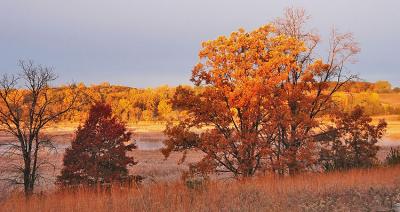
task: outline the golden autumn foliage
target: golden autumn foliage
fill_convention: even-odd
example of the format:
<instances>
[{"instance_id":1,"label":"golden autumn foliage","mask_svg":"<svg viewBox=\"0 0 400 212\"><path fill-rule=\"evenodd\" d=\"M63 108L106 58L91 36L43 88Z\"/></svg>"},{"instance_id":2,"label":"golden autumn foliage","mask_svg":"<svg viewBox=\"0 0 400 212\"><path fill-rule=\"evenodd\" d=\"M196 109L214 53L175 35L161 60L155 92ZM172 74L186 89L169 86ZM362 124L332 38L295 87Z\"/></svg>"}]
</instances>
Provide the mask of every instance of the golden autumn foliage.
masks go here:
<instances>
[{"instance_id":1,"label":"golden autumn foliage","mask_svg":"<svg viewBox=\"0 0 400 212\"><path fill-rule=\"evenodd\" d=\"M356 76L343 72L344 66L360 51L351 34L340 34L335 31L332 32L330 47L326 61L315 56L314 52L320 41L317 35L304 31L303 25L307 19L303 11L288 10L285 18L276 21L249 32L241 29L226 36L221 36L214 40L204 42L199 53L199 63L193 68L191 80L199 92L178 86L172 102L175 107L187 112L190 116L176 125L169 124L165 132L169 139L165 141L167 147L162 151L167 157L171 151L184 151L194 149L203 152L205 156L200 162L191 165L190 174L205 176L211 173L227 172L237 176L251 176L260 171L270 171L283 175L297 173L315 168L318 164L318 143L316 139L322 132L324 125L321 121L324 117L336 114L337 105L332 97L345 85L353 80ZM193 129L212 126L198 135Z\"/></svg>"},{"instance_id":2,"label":"golden autumn foliage","mask_svg":"<svg viewBox=\"0 0 400 212\"><path fill-rule=\"evenodd\" d=\"M176 120L179 114L173 110L170 100L175 92L175 87L162 86L155 88L140 89L122 86L112 85L104 83L100 85L85 86L85 85L81 83L76 86L84 95L79 99L77 104L81 107L78 110L63 116L61 121L68 122L82 122L86 117L89 111L91 103L99 101L105 102L111 106L115 114L124 122L135 123L139 121L161 121ZM61 86L60 92L64 91Z\"/></svg>"},{"instance_id":3,"label":"golden autumn foliage","mask_svg":"<svg viewBox=\"0 0 400 212\"><path fill-rule=\"evenodd\" d=\"M271 146L260 135L268 136L272 132L268 123L274 115L274 105L281 101L280 96L273 95L277 90L276 85L288 77L288 71L295 67L295 56L306 49L303 43L293 38L275 33L273 25L267 25L248 33L241 29L237 32L233 32L229 37L220 37L216 40L203 43L199 56L202 61L195 66L192 73L192 80L196 86L201 86L205 88L198 94L184 88L178 88L173 101L175 106L189 111L192 116L182 124L165 130L172 140L165 142L168 146L164 152L175 149L179 146L198 148L205 153L206 157L192 168L207 172L213 171L224 172L231 172L236 175L251 176L259 169L264 167L266 157L270 154ZM200 127L212 124L215 128L203 132L199 136L192 134L190 142L185 137L176 140L172 137L180 137L182 133L189 133L185 127Z\"/></svg>"},{"instance_id":4,"label":"golden autumn foliage","mask_svg":"<svg viewBox=\"0 0 400 212\"><path fill-rule=\"evenodd\" d=\"M182 114L171 104L176 87L163 86L152 88L142 89L115 85L111 85L104 83L100 85L93 85L87 86L81 83L76 85L76 89L85 94L77 100L77 105L80 109L64 115L57 120L64 122L71 122L75 123L82 122L86 118L90 108L90 103L97 101L104 101L111 105L116 115L122 120L129 123L136 123L142 121L160 122L169 121L175 121L179 120ZM335 93L335 99L346 111L350 111L357 105L362 106L368 115L379 115L400 114L400 106L386 102L381 96L390 95L396 100L398 94L393 91L390 93L378 93L370 88L374 87L374 83L354 82L350 82L348 86L340 88L340 92ZM70 100L71 94L71 89L67 86L60 86L49 89L50 95L59 95L68 97L63 101L66 105ZM198 87L194 88L189 86L184 87L197 93L202 88ZM334 86L331 82L329 86ZM363 85L366 85L365 89Z\"/></svg>"},{"instance_id":5,"label":"golden autumn foliage","mask_svg":"<svg viewBox=\"0 0 400 212\"><path fill-rule=\"evenodd\" d=\"M349 112L358 106L363 107L367 115L381 115L400 114L400 106L397 102L400 97L400 95L396 93L379 93L368 91L364 92L356 92L352 93L348 92L339 92L334 95L335 100L345 111Z\"/></svg>"}]
</instances>

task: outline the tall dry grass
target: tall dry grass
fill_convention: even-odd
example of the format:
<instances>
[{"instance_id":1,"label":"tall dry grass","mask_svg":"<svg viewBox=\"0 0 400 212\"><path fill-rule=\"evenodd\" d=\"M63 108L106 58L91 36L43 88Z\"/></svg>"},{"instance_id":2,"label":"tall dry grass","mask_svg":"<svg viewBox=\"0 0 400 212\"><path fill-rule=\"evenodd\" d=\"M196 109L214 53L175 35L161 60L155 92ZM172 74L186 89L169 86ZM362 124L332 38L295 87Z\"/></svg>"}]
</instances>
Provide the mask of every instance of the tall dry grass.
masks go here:
<instances>
[{"instance_id":1,"label":"tall dry grass","mask_svg":"<svg viewBox=\"0 0 400 212\"><path fill-rule=\"evenodd\" d=\"M193 189L180 182L149 185L131 188L112 187L108 190L97 190L85 188L70 190L59 191L47 194L37 195L26 201L23 196L16 194L1 203L0 211L101 211L242 211L374 211L384 209L390 209L395 203L400 202L400 167L392 167L390 168L379 168L367 170L354 170L346 172L304 174L294 177L281 178L270 176L264 176L242 181L231 180L225 181L214 181L201 185Z\"/></svg>"}]
</instances>

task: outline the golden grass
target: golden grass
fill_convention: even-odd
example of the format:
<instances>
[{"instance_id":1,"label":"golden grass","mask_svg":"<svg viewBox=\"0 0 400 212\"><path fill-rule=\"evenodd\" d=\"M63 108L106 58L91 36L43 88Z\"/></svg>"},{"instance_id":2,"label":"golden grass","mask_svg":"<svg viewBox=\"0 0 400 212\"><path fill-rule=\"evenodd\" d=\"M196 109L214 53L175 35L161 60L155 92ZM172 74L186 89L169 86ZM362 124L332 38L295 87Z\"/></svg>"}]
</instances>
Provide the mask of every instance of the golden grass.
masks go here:
<instances>
[{"instance_id":1,"label":"golden grass","mask_svg":"<svg viewBox=\"0 0 400 212\"><path fill-rule=\"evenodd\" d=\"M139 138L143 137L147 139L151 139L154 138L159 140L163 138L163 131L165 128L166 124L165 122L145 121L141 121L136 123L128 123L128 128L134 133L134 138ZM56 136L56 142L69 142L73 139L73 134L79 124L80 123L59 123L51 127L46 128L43 132L51 136ZM380 119L385 119L388 123L388 127L387 132L385 138L392 140L400 140L400 115L383 115L379 116L374 116L373 119L375 123ZM400 104L400 94L379 94L384 96L388 100L386 101L391 101L391 104ZM6 136L2 133L0 133L0 140L10 139L13 137ZM206 129L207 127L203 128Z\"/></svg>"},{"instance_id":2,"label":"golden grass","mask_svg":"<svg viewBox=\"0 0 400 212\"><path fill-rule=\"evenodd\" d=\"M304 174L294 177L281 178L270 176L263 176L248 180L238 181L233 180L227 181L213 181L197 189L191 189L179 182L147 185L141 187L127 188L113 187L107 191L98 191L82 188L74 191L68 190L41 195L37 195L28 200L19 195L14 195L0 204L0 211L120 211L311 211L332 211L336 210L345 211L373 211L383 207L389 210L396 202L400 202L400 166L390 168L380 168L368 170L354 170L346 172Z\"/></svg>"},{"instance_id":3,"label":"golden grass","mask_svg":"<svg viewBox=\"0 0 400 212\"><path fill-rule=\"evenodd\" d=\"M167 122L157 121L142 121L138 122L132 123L127 123L127 125L129 129L134 131L135 132L143 133L144 132L161 132L165 129L166 123ZM83 123L65 122L60 122L45 128L43 132L52 134L56 133L65 132L74 132L78 126Z\"/></svg>"},{"instance_id":4,"label":"golden grass","mask_svg":"<svg viewBox=\"0 0 400 212\"><path fill-rule=\"evenodd\" d=\"M379 94L379 98L381 102L390 105L395 106L399 106L400 104L400 93L381 93L383 94Z\"/></svg>"},{"instance_id":5,"label":"golden grass","mask_svg":"<svg viewBox=\"0 0 400 212\"><path fill-rule=\"evenodd\" d=\"M399 145L400 143L400 121L390 121L392 122L388 122L387 133L386 137L391 140L395 140L399 141Z\"/></svg>"},{"instance_id":6,"label":"golden grass","mask_svg":"<svg viewBox=\"0 0 400 212\"><path fill-rule=\"evenodd\" d=\"M130 168L131 173L134 174L141 175L146 177L145 183L157 181L156 182L174 181L180 178L183 171L188 171L188 164L199 161L202 157L202 154L200 152L190 151L188 153L185 162L178 164L178 161L182 158L182 153L174 152L166 159L162 153L158 150L146 151L138 150L134 150L131 154L138 162L138 164Z\"/></svg>"},{"instance_id":7,"label":"golden grass","mask_svg":"<svg viewBox=\"0 0 400 212\"><path fill-rule=\"evenodd\" d=\"M394 141L399 141L399 146L400 144L400 116L398 115L386 115L382 116L374 116L373 119L374 124L375 124L379 121L377 120L384 119L387 123L387 129L384 138L385 140Z\"/></svg>"}]
</instances>

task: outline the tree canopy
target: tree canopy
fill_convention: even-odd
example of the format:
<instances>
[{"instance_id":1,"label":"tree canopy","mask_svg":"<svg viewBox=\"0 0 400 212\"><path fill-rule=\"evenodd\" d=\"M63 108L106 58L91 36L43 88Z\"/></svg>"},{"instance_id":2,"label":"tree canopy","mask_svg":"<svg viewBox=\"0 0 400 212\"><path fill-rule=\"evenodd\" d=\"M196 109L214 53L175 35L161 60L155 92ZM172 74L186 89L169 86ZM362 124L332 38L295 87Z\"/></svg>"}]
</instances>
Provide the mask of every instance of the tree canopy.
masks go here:
<instances>
[{"instance_id":1,"label":"tree canopy","mask_svg":"<svg viewBox=\"0 0 400 212\"><path fill-rule=\"evenodd\" d=\"M317 137L327 128L322 119L336 114L338 104L333 97L348 83L356 79L355 75L346 72L344 68L360 50L350 33L341 34L333 30L331 36L329 49L326 60L316 56L315 49L320 43L319 36L303 28L308 18L303 10L289 9L283 18L249 32L241 29L226 36L221 36L214 40L204 42L199 53L199 61L193 69L191 80L198 89L197 92L183 87L178 87L172 100L173 107L188 112L188 117L175 125L169 124L165 132L168 138L165 142L166 146L162 151L167 158L171 151L185 151L192 149L204 152L204 157L200 162L192 164L189 174L205 176L210 173L230 172L235 176L252 176L258 171L271 171L282 175L293 174L315 168L318 161L318 146ZM205 126L211 126L198 134L194 130Z\"/></svg>"}]
</instances>

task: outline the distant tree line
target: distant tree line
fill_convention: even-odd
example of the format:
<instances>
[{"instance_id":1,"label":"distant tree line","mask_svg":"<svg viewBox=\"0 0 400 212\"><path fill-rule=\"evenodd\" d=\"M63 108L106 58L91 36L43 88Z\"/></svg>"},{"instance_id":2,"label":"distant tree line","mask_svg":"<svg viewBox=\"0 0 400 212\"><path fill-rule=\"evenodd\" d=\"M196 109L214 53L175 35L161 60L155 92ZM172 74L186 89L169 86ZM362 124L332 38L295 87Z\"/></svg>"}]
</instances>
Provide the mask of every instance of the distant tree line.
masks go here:
<instances>
[{"instance_id":1,"label":"distant tree line","mask_svg":"<svg viewBox=\"0 0 400 212\"><path fill-rule=\"evenodd\" d=\"M111 85L107 82L98 85L86 86L82 83L76 85L77 89L84 94L78 100L78 104L81 104L80 110L77 110L62 117L61 121L74 122L82 122L86 117L92 105L87 102L104 102L110 105L115 113L122 121L132 123L140 121L167 121L175 119L180 115L171 107L170 100L175 92L175 88L167 86L162 86L155 88L140 89L115 85ZM59 89L62 93L62 88Z\"/></svg>"},{"instance_id":2,"label":"distant tree line","mask_svg":"<svg viewBox=\"0 0 400 212\"><path fill-rule=\"evenodd\" d=\"M356 107L356 106L360 106L364 108L366 114L371 115L400 115L400 105L397 103L384 102L381 97L386 94L379 93L373 92L361 92L357 93L343 92L339 92L335 94L334 98L340 106L342 108L346 111L350 111ZM400 99L400 95L396 94L393 96L395 102L397 98Z\"/></svg>"},{"instance_id":3,"label":"distant tree line","mask_svg":"<svg viewBox=\"0 0 400 212\"><path fill-rule=\"evenodd\" d=\"M143 89L117 85L111 85L108 81L100 84L87 86L82 83L75 84L73 88L83 94L76 101L76 105L78 105L80 110L75 110L58 117L58 121L63 122L81 123L85 120L90 109L91 103L101 101L111 105L115 115L122 121L129 123L136 123L140 121L157 122L176 121L185 117L184 113L172 105L172 100L177 88L165 85L154 88L147 88ZM391 90L391 85L386 81L379 81L375 83L365 82L349 82L334 94L334 98L337 102L345 111L349 112L357 106L363 107L367 115L377 115L400 114L400 105L390 104L382 102L380 96L389 93L397 93L396 88ZM71 89L69 84L65 86L53 87L48 92L62 96L71 96ZM195 92L200 92L203 88L199 87L185 86L184 87ZM70 99L66 98L63 103L67 105Z\"/></svg>"},{"instance_id":4,"label":"distant tree line","mask_svg":"<svg viewBox=\"0 0 400 212\"><path fill-rule=\"evenodd\" d=\"M389 81L382 80L378 80L380 81L372 82L367 82L359 81L349 82L347 85L340 89L340 91L354 93L368 92L373 93L398 93L400 92L400 88L398 87L392 87L392 86Z\"/></svg>"},{"instance_id":5,"label":"distant tree line","mask_svg":"<svg viewBox=\"0 0 400 212\"><path fill-rule=\"evenodd\" d=\"M356 81L352 82L349 82L342 88L336 93L334 98L344 110L348 112L357 106L360 106L364 108L366 114L371 115L383 115L400 114L400 104L398 104L397 99L400 99L400 88L397 87L393 88L391 84L387 81L367 82ZM390 100L386 101L381 97L388 96Z\"/></svg>"},{"instance_id":6,"label":"distant tree line","mask_svg":"<svg viewBox=\"0 0 400 212\"><path fill-rule=\"evenodd\" d=\"M111 85L106 82L96 85L87 86L81 83L74 86L84 94L77 100L77 104L81 105L81 109L65 115L61 118L61 121L72 122L82 122L86 117L90 108L90 104L86 104L88 100L93 102L101 100L111 105L114 112L122 121L130 123L136 123L140 121L162 122L169 121L174 121L178 120L184 116L171 102L177 87L171 87L166 85L154 88L148 88L142 89L116 85ZM379 81L375 83L367 82L351 82L342 88L334 95L334 99L348 112L357 106L362 106L368 115L377 115L400 114L400 105L393 105L381 102L380 95L388 93L396 93L397 89L392 89L390 84L386 81ZM68 92L69 87L60 87L53 90L56 92ZM199 87L185 86L187 89L200 91L202 88Z\"/></svg>"}]
</instances>

